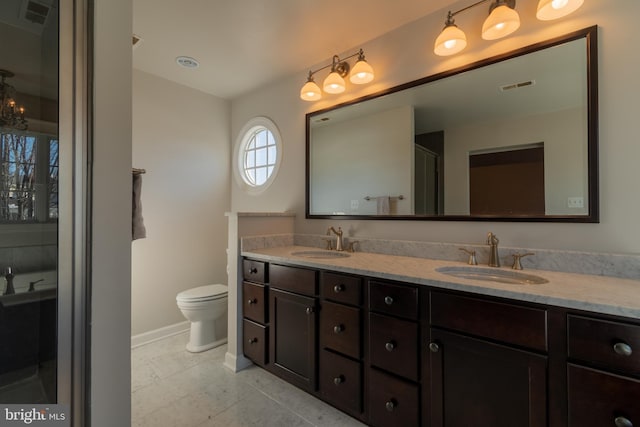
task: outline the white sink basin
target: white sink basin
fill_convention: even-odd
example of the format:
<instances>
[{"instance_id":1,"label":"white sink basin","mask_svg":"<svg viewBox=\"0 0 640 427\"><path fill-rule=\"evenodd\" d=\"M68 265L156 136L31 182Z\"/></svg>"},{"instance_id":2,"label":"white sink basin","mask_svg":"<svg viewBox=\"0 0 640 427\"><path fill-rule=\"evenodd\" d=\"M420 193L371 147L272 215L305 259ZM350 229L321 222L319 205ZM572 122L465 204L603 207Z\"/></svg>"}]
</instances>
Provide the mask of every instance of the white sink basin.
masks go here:
<instances>
[{"instance_id":1,"label":"white sink basin","mask_svg":"<svg viewBox=\"0 0 640 427\"><path fill-rule=\"evenodd\" d=\"M541 284L548 283L548 280L542 277L517 271L509 270L504 270L489 268L468 267L458 266L442 267L436 269L437 272L460 278L503 283L529 285L532 284Z\"/></svg>"},{"instance_id":2,"label":"white sink basin","mask_svg":"<svg viewBox=\"0 0 640 427\"><path fill-rule=\"evenodd\" d=\"M295 251L290 254L293 256L297 256L306 258L321 259L328 259L345 258L350 256L350 254L343 252L324 250L304 250L302 251Z\"/></svg>"}]
</instances>

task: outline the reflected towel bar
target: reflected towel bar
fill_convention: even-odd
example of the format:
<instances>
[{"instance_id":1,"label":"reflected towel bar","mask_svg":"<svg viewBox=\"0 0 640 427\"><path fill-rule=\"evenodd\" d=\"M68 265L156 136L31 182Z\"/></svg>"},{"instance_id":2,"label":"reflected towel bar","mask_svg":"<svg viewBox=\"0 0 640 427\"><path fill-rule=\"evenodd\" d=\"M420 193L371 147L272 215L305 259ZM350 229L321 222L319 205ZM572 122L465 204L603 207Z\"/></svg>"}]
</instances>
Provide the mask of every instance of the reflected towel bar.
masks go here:
<instances>
[{"instance_id":1,"label":"reflected towel bar","mask_svg":"<svg viewBox=\"0 0 640 427\"><path fill-rule=\"evenodd\" d=\"M386 196L367 196L363 198L368 201L377 199L380 197L388 197ZM404 198L403 194L398 196L387 196L391 199L394 199L403 200Z\"/></svg>"}]
</instances>

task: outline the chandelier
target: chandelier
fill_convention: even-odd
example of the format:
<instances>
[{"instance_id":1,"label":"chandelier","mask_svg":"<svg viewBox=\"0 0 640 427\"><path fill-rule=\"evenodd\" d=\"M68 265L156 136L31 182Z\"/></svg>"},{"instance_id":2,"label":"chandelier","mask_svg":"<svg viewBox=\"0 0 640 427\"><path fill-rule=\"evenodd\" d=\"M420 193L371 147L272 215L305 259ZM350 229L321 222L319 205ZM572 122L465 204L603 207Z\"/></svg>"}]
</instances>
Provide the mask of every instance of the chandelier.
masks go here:
<instances>
[{"instance_id":1,"label":"chandelier","mask_svg":"<svg viewBox=\"0 0 640 427\"><path fill-rule=\"evenodd\" d=\"M14 87L4 81L8 78L14 77L14 73L8 70L0 69L0 97L1 101L0 108L0 127L11 128L19 130L26 130L28 126L27 122L25 119L25 109L23 106L17 107L16 104L15 97L16 91Z\"/></svg>"}]
</instances>

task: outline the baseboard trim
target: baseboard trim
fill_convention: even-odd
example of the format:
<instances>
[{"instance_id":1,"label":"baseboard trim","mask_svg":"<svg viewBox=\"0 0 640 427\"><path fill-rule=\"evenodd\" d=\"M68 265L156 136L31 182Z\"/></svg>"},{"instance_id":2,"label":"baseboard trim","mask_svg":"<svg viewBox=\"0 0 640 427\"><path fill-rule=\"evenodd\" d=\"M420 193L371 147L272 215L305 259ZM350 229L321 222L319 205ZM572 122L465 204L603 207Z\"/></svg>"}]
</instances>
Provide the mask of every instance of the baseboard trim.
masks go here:
<instances>
[{"instance_id":1,"label":"baseboard trim","mask_svg":"<svg viewBox=\"0 0 640 427\"><path fill-rule=\"evenodd\" d=\"M252 361L242 355L236 356L229 352L225 353L225 359L224 366L234 372L238 372L254 364Z\"/></svg>"},{"instance_id":2,"label":"baseboard trim","mask_svg":"<svg viewBox=\"0 0 640 427\"><path fill-rule=\"evenodd\" d=\"M140 334L131 337L131 349L157 341L161 339L182 333L189 330L190 326L190 321L184 321L178 323L160 328Z\"/></svg>"}]
</instances>

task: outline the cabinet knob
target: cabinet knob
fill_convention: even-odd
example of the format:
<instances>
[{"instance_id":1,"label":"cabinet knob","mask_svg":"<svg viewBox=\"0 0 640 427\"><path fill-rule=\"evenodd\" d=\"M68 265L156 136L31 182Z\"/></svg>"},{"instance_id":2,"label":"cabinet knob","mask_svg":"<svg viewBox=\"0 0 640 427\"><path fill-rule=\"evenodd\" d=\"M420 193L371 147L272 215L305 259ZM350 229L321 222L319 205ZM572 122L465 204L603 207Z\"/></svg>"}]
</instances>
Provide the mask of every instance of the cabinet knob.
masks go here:
<instances>
[{"instance_id":1,"label":"cabinet knob","mask_svg":"<svg viewBox=\"0 0 640 427\"><path fill-rule=\"evenodd\" d=\"M258 269L254 267L252 267L252 269L251 267L249 271L250 273L251 274L256 274L258 273Z\"/></svg>"},{"instance_id":2,"label":"cabinet knob","mask_svg":"<svg viewBox=\"0 0 640 427\"><path fill-rule=\"evenodd\" d=\"M436 353L439 351L439 345L437 343L433 342L432 341L429 345L429 348L431 352Z\"/></svg>"},{"instance_id":3,"label":"cabinet knob","mask_svg":"<svg viewBox=\"0 0 640 427\"><path fill-rule=\"evenodd\" d=\"M345 379L344 378L341 374L333 379L333 381L335 385L339 385L343 383Z\"/></svg>"},{"instance_id":4,"label":"cabinet knob","mask_svg":"<svg viewBox=\"0 0 640 427\"><path fill-rule=\"evenodd\" d=\"M313 313L314 313L314 308L312 307L307 307L306 310L305 309L307 315L309 315Z\"/></svg>"},{"instance_id":5,"label":"cabinet knob","mask_svg":"<svg viewBox=\"0 0 640 427\"><path fill-rule=\"evenodd\" d=\"M619 342L614 344L613 348L615 352L619 355L625 356L629 356L632 354L632 350L631 346L623 342Z\"/></svg>"},{"instance_id":6,"label":"cabinet knob","mask_svg":"<svg viewBox=\"0 0 640 427\"><path fill-rule=\"evenodd\" d=\"M395 348L396 346L394 342L392 341L385 343L385 349L390 352L392 352Z\"/></svg>"},{"instance_id":7,"label":"cabinet knob","mask_svg":"<svg viewBox=\"0 0 640 427\"><path fill-rule=\"evenodd\" d=\"M255 299L250 299L246 302L250 305L255 304L257 303L257 299L253 298Z\"/></svg>"},{"instance_id":8,"label":"cabinet knob","mask_svg":"<svg viewBox=\"0 0 640 427\"><path fill-rule=\"evenodd\" d=\"M338 284L334 286L333 289L335 293L339 293L343 291L344 291L345 288L343 284Z\"/></svg>"},{"instance_id":9,"label":"cabinet knob","mask_svg":"<svg viewBox=\"0 0 640 427\"><path fill-rule=\"evenodd\" d=\"M249 344L253 344L257 342L258 340L258 339L254 337L255 338L250 338L248 341Z\"/></svg>"},{"instance_id":10,"label":"cabinet knob","mask_svg":"<svg viewBox=\"0 0 640 427\"><path fill-rule=\"evenodd\" d=\"M392 297L390 296L386 296L384 299L385 304L388 305L392 305L394 301Z\"/></svg>"},{"instance_id":11,"label":"cabinet knob","mask_svg":"<svg viewBox=\"0 0 640 427\"><path fill-rule=\"evenodd\" d=\"M614 419L615 426L618 427L633 427L633 423L628 419L622 416L619 416Z\"/></svg>"},{"instance_id":12,"label":"cabinet knob","mask_svg":"<svg viewBox=\"0 0 640 427\"><path fill-rule=\"evenodd\" d=\"M333 330L335 334L341 333L344 329L344 325L341 324L339 325L334 326Z\"/></svg>"},{"instance_id":13,"label":"cabinet knob","mask_svg":"<svg viewBox=\"0 0 640 427\"><path fill-rule=\"evenodd\" d=\"M391 412L394 410L398 403L397 402L395 399L391 399L385 403L385 407L387 411Z\"/></svg>"}]
</instances>

